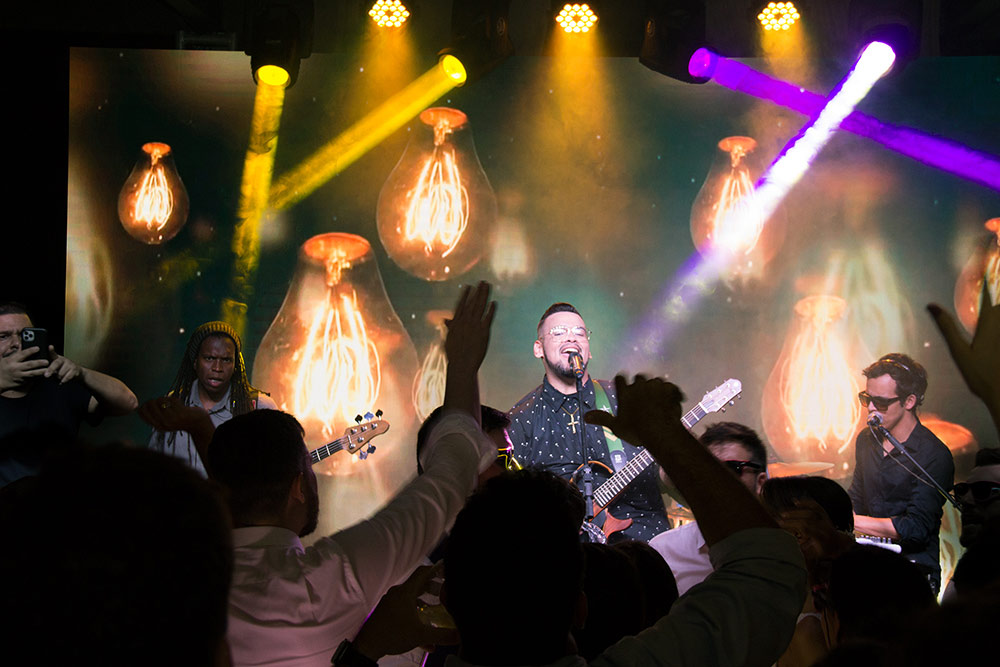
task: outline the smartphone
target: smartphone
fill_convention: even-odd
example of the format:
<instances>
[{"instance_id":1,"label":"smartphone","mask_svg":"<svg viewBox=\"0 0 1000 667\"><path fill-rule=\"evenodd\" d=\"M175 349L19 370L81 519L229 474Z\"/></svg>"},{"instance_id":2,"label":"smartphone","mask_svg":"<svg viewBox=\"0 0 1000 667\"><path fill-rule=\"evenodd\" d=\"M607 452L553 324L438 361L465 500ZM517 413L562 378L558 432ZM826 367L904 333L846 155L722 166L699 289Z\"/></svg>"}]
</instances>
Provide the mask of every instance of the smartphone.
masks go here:
<instances>
[{"instance_id":1,"label":"smartphone","mask_svg":"<svg viewBox=\"0 0 1000 667\"><path fill-rule=\"evenodd\" d=\"M30 356L27 360L34 360L43 359L48 360L49 356L48 345L48 334L47 330L43 328L28 327L21 330L21 341L22 349L33 347L38 347L39 349L36 353Z\"/></svg>"}]
</instances>

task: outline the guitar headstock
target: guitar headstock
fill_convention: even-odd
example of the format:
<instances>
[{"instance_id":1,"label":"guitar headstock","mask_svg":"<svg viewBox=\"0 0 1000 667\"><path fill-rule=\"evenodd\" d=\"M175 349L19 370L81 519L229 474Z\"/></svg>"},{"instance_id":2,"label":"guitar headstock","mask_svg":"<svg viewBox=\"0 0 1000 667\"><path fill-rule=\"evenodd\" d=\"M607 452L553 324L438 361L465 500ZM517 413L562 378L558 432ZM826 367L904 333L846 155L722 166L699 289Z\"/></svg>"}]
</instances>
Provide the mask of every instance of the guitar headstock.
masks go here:
<instances>
[{"instance_id":1,"label":"guitar headstock","mask_svg":"<svg viewBox=\"0 0 1000 667\"><path fill-rule=\"evenodd\" d=\"M711 391L705 394L702 400L699 404L706 413L722 410L724 411L727 405L731 405L735 399L742 393L742 385L740 381L736 379L730 379Z\"/></svg>"},{"instance_id":2,"label":"guitar headstock","mask_svg":"<svg viewBox=\"0 0 1000 667\"><path fill-rule=\"evenodd\" d=\"M374 415L369 412L363 416L359 415L355 418L357 425L346 429L343 437L346 442L343 448L352 454L357 453L362 460L375 451L375 447L369 443L374 438L388 431L389 423L382 419L382 411L378 410Z\"/></svg>"}]
</instances>

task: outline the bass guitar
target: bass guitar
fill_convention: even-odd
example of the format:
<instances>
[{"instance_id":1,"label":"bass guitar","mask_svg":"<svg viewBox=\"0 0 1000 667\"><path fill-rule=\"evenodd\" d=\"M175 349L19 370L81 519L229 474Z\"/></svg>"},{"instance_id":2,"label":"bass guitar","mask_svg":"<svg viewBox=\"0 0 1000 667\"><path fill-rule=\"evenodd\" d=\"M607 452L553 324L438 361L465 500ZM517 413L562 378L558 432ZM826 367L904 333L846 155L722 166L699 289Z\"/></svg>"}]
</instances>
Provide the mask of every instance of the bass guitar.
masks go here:
<instances>
[{"instance_id":1,"label":"bass guitar","mask_svg":"<svg viewBox=\"0 0 1000 667\"><path fill-rule=\"evenodd\" d=\"M581 529L581 535L588 537L589 541L605 543L609 535L627 528L632 524L632 519L619 519L611 515L606 509L634 480L654 462L653 456L643 448L641 452L596 488L593 494L593 522L585 522ZM736 379L730 379L706 394L696 406L682 416L681 421L688 430L709 414L718 411L724 411L742 392L741 382ZM590 465L612 472L604 463L591 460Z\"/></svg>"},{"instance_id":2,"label":"bass guitar","mask_svg":"<svg viewBox=\"0 0 1000 667\"><path fill-rule=\"evenodd\" d=\"M344 450L352 454L358 453L359 458L363 460L375 451L375 447L369 443L374 438L386 432L389 428L389 423L381 419L383 412L379 409L374 415L370 412L363 416L359 415L355 418L357 425L346 429L343 436L329 443L309 452L311 464L314 465L335 453Z\"/></svg>"}]
</instances>

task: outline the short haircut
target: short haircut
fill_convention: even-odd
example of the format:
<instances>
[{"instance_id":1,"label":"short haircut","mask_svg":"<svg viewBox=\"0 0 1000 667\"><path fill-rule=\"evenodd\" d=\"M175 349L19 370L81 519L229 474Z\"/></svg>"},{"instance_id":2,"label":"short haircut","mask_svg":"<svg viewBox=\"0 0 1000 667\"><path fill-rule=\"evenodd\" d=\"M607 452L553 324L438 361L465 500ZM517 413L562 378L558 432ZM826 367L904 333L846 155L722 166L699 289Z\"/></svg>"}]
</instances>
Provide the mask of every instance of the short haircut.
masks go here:
<instances>
[{"instance_id":1,"label":"short haircut","mask_svg":"<svg viewBox=\"0 0 1000 667\"><path fill-rule=\"evenodd\" d=\"M766 470L767 460L767 449L758 434L752 429L742 424L734 422L718 422L707 427L699 440L706 448L730 442L734 442L746 448L750 455L750 461L757 465L762 471Z\"/></svg>"},{"instance_id":2,"label":"short haircut","mask_svg":"<svg viewBox=\"0 0 1000 667\"><path fill-rule=\"evenodd\" d=\"M23 304L13 301L0 302L0 315L22 314L26 316L31 320L32 319L28 310Z\"/></svg>"},{"instance_id":3,"label":"short haircut","mask_svg":"<svg viewBox=\"0 0 1000 667\"><path fill-rule=\"evenodd\" d=\"M453 617L462 639L463 658L475 664L544 664L561 658L582 587L583 551L578 537L584 513L583 499L576 487L546 471L528 469L502 474L486 482L459 513L447 543L445 559L446 607ZM517 619L517 629L513 636L509 633L511 619ZM511 524L513 517L528 517L532 519Z\"/></svg>"},{"instance_id":4,"label":"short haircut","mask_svg":"<svg viewBox=\"0 0 1000 667\"><path fill-rule=\"evenodd\" d=\"M813 500L823 508L835 528L842 532L852 532L854 528L853 506L848 493L836 482L827 478L816 476L794 476L768 479L762 487L760 496L763 503L773 515L795 509L797 500L808 498Z\"/></svg>"},{"instance_id":5,"label":"short haircut","mask_svg":"<svg viewBox=\"0 0 1000 667\"><path fill-rule=\"evenodd\" d=\"M976 452L974 466L976 467L996 465L1000 464L1000 448L981 448Z\"/></svg>"},{"instance_id":6,"label":"short haircut","mask_svg":"<svg viewBox=\"0 0 1000 667\"><path fill-rule=\"evenodd\" d=\"M487 405L481 405L481 418L482 430L486 433L490 433L498 430L505 429L510 425L511 421L510 417L506 413Z\"/></svg>"},{"instance_id":7,"label":"short haircut","mask_svg":"<svg viewBox=\"0 0 1000 667\"><path fill-rule=\"evenodd\" d=\"M46 462L38 476L21 479L0 492L0 527L5 543L0 555L4 586L0 609L9 638L4 655L7 664L70 665L211 665L226 633L229 584L232 571L231 524L218 488L177 459L150 450L112 445L90 448L75 443L67 452Z\"/></svg>"},{"instance_id":8,"label":"short haircut","mask_svg":"<svg viewBox=\"0 0 1000 667\"><path fill-rule=\"evenodd\" d=\"M416 451L418 475L423 473L420 462L420 457L426 445L431 431L441 420L444 414L444 406L439 406L432 411L420 426L417 436ZM506 429L512 422L507 414L490 406L481 405L481 428L487 434L499 429Z\"/></svg>"},{"instance_id":9,"label":"short haircut","mask_svg":"<svg viewBox=\"0 0 1000 667\"><path fill-rule=\"evenodd\" d=\"M900 353L890 353L883 356L863 370L863 375L867 378L873 378L888 374L897 384L897 396L905 400L911 394L917 398L913 411L923 402L928 383L927 373L923 366L907 355Z\"/></svg>"},{"instance_id":10,"label":"short haircut","mask_svg":"<svg viewBox=\"0 0 1000 667\"><path fill-rule=\"evenodd\" d=\"M276 410L259 410L235 417L217 427L207 452L207 466L212 476L226 488L233 519L238 526L249 525L263 517L272 516L282 510L293 481L310 466L303 438L304 429L292 415Z\"/></svg>"},{"instance_id":11,"label":"short haircut","mask_svg":"<svg viewBox=\"0 0 1000 667\"><path fill-rule=\"evenodd\" d=\"M579 311L571 304L564 302L556 302L549 306L542 315L539 321L536 329L537 333L541 333L542 326L547 318L556 313L563 312L569 312L580 315Z\"/></svg>"}]
</instances>

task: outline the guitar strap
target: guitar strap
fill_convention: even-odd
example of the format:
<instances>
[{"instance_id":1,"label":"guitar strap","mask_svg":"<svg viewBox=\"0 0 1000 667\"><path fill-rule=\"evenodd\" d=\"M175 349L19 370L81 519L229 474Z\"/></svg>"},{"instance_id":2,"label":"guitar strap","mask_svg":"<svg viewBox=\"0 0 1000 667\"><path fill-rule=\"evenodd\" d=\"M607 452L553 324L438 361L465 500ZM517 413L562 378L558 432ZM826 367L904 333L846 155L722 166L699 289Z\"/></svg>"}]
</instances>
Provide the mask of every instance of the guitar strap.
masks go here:
<instances>
[{"instance_id":1,"label":"guitar strap","mask_svg":"<svg viewBox=\"0 0 1000 667\"><path fill-rule=\"evenodd\" d=\"M608 449L615 472L617 472L628 462L622 442L609 428L603 427L604 432ZM614 414L610 406L610 402L606 391L599 381L595 379L593 383L595 394L595 406L599 410Z\"/></svg>"}]
</instances>

